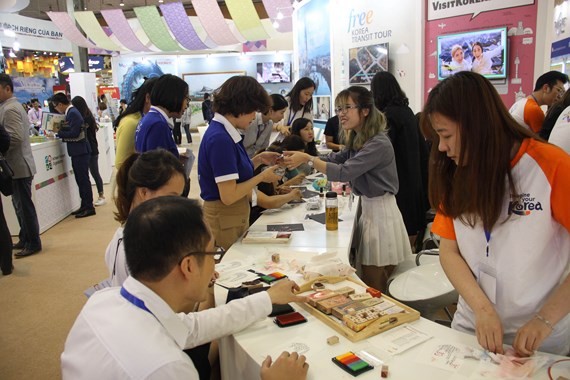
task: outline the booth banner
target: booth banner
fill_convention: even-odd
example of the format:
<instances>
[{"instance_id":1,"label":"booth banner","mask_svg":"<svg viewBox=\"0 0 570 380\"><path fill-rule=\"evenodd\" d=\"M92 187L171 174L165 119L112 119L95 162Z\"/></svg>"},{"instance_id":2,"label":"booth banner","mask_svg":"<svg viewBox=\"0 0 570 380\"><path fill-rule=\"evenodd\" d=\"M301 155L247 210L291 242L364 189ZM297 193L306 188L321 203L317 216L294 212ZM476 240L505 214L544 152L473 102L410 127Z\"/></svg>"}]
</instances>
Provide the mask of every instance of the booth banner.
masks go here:
<instances>
[{"instance_id":1,"label":"booth banner","mask_svg":"<svg viewBox=\"0 0 570 380\"><path fill-rule=\"evenodd\" d=\"M244 37L249 41L266 40L269 36L263 26L254 6L252 0L226 0L225 2L228 9L237 28Z\"/></svg>"},{"instance_id":2,"label":"booth banner","mask_svg":"<svg viewBox=\"0 0 570 380\"><path fill-rule=\"evenodd\" d=\"M329 8L329 0L313 0L304 4L300 8L296 10L296 18L295 29L298 57L299 77L310 77L316 84L314 95L330 95L332 86L330 22L329 17L322 16Z\"/></svg>"},{"instance_id":3,"label":"booth banner","mask_svg":"<svg viewBox=\"0 0 570 380\"><path fill-rule=\"evenodd\" d=\"M375 74L382 71L387 71L393 74L409 99L410 106L414 112L420 111L423 104L422 97L422 72L418 69L423 63L421 51L423 29L421 21L425 16L415 0L398 0L398 6L394 7L392 2L382 1L354 0L349 2L342 0L331 0L331 19L333 38L333 64L334 70L333 95L352 85L368 86Z\"/></svg>"},{"instance_id":4,"label":"booth banner","mask_svg":"<svg viewBox=\"0 0 570 380\"><path fill-rule=\"evenodd\" d=\"M570 7L569 0L555 2L554 13L552 27L553 25L553 43L552 47L551 58L559 57L561 56L570 54L568 50L570 35Z\"/></svg>"},{"instance_id":5,"label":"booth banner","mask_svg":"<svg viewBox=\"0 0 570 380\"><path fill-rule=\"evenodd\" d=\"M45 51L68 52L72 52L72 43L63 37L63 33L57 28L53 22L12 14L0 13L0 24L2 29L15 31L17 41L21 44L21 49ZM15 41L15 37L7 37L4 33L0 33L0 44L5 47L11 47Z\"/></svg>"},{"instance_id":6,"label":"booth banner","mask_svg":"<svg viewBox=\"0 0 570 380\"><path fill-rule=\"evenodd\" d=\"M428 20L435 20L453 17L467 14L471 15L471 20L481 13L491 11L535 4L535 0L452 0L428 0Z\"/></svg>"}]
</instances>

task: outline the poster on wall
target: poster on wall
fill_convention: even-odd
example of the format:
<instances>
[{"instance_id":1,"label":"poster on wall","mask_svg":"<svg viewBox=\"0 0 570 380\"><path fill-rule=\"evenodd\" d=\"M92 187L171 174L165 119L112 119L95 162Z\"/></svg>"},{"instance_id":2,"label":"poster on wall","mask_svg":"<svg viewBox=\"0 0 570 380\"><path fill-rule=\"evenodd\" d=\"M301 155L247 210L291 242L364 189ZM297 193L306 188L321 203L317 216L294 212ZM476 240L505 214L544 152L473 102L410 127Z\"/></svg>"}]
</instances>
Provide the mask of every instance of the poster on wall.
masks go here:
<instances>
[{"instance_id":1,"label":"poster on wall","mask_svg":"<svg viewBox=\"0 0 570 380\"><path fill-rule=\"evenodd\" d=\"M310 77L316 84L314 95L331 95L331 50L329 17L323 17L323 11L329 7L329 0L312 0L301 7L297 12L297 39L298 61L299 73L300 77Z\"/></svg>"},{"instance_id":2,"label":"poster on wall","mask_svg":"<svg viewBox=\"0 0 570 380\"><path fill-rule=\"evenodd\" d=\"M505 27L498 28L457 33L446 35L438 36L438 79L443 79L459 71L473 71L485 76L490 79L505 79L507 76L507 32Z\"/></svg>"},{"instance_id":3,"label":"poster on wall","mask_svg":"<svg viewBox=\"0 0 570 380\"><path fill-rule=\"evenodd\" d=\"M377 72L388 71L388 50L389 44L385 43L349 49L349 84L370 84L374 76Z\"/></svg>"},{"instance_id":4,"label":"poster on wall","mask_svg":"<svg viewBox=\"0 0 570 380\"><path fill-rule=\"evenodd\" d=\"M176 57L157 56L150 59L143 57L120 57L117 67L117 85L120 89L121 97L130 101L132 96L132 92L139 87L144 82L145 78L150 78L159 77L164 74L177 74L176 67Z\"/></svg>"},{"instance_id":5,"label":"poster on wall","mask_svg":"<svg viewBox=\"0 0 570 380\"><path fill-rule=\"evenodd\" d=\"M331 96L313 96L313 120L320 120L327 121L331 116L330 108L331 106Z\"/></svg>"},{"instance_id":6,"label":"poster on wall","mask_svg":"<svg viewBox=\"0 0 570 380\"><path fill-rule=\"evenodd\" d=\"M189 92L191 100L198 100L202 99L205 93L211 94L218 88L228 79L234 76L242 75L246 75L245 71L230 71L228 72L216 72L194 73L188 73L182 74L182 77L189 86Z\"/></svg>"},{"instance_id":7,"label":"poster on wall","mask_svg":"<svg viewBox=\"0 0 570 380\"><path fill-rule=\"evenodd\" d=\"M56 78L32 77L12 77L14 89L14 95L20 103L25 103L33 98L37 98L42 105L43 103L53 96L53 86L59 84L59 80Z\"/></svg>"},{"instance_id":8,"label":"poster on wall","mask_svg":"<svg viewBox=\"0 0 570 380\"><path fill-rule=\"evenodd\" d=\"M470 3L466 6L459 6L452 9L440 9L437 4L443 4L435 0L425 0L429 10L425 31L425 100L432 88L452 71L459 71L459 64L453 62L453 49L456 54L463 55L463 59L460 63L464 70L475 71L483 69L482 74L497 80L493 82L507 109L520 98L526 97L535 88L533 78L536 46L537 4L532 0L491 1L478 3ZM476 62L478 53L488 57L487 64L482 66ZM483 40L479 49L475 43L478 39ZM491 32L498 29L501 32Z\"/></svg>"}]
</instances>

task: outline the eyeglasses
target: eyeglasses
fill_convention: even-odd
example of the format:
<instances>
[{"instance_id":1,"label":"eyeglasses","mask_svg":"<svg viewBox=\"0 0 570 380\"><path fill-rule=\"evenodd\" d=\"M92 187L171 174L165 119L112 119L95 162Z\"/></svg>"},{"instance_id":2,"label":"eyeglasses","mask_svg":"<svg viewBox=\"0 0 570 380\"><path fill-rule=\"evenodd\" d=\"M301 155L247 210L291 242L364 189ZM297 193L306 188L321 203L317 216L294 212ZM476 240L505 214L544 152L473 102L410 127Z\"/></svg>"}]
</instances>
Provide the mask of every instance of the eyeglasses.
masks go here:
<instances>
[{"instance_id":1,"label":"eyeglasses","mask_svg":"<svg viewBox=\"0 0 570 380\"><path fill-rule=\"evenodd\" d=\"M553 86L553 90L554 89L559 93L557 94L562 94L566 91L564 87L562 86Z\"/></svg>"},{"instance_id":2,"label":"eyeglasses","mask_svg":"<svg viewBox=\"0 0 570 380\"><path fill-rule=\"evenodd\" d=\"M222 247L215 247L215 251L211 252L191 252L187 254L180 259L179 264L187 257L191 256L192 255L212 255L216 264L220 263L222 259L226 252L224 248Z\"/></svg>"},{"instance_id":3,"label":"eyeglasses","mask_svg":"<svg viewBox=\"0 0 570 380\"><path fill-rule=\"evenodd\" d=\"M357 105L343 105L345 106L340 106L335 108L334 110L337 115L341 113L345 113L348 112L349 109L358 109L361 107Z\"/></svg>"},{"instance_id":4,"label":"eyeglasses","mask_svg":"<svg viewBox=\"0 0 570 380\"><path fill-rule=\"evenodd\" d=\"M188 103L191 101L191 100L190 96L186 96L185 99Z\"/></svg>"}]
</instances>

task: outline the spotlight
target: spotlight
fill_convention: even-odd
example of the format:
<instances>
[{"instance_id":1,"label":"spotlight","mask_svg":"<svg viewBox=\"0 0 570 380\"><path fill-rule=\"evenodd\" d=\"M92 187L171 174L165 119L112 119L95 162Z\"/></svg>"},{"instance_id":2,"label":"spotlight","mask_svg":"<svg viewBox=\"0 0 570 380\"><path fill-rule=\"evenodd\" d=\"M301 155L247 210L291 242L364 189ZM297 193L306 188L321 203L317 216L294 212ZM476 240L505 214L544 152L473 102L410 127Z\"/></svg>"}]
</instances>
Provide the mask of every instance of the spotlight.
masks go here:
<instances>
[{"instance_id":1,"label":"spotlight","mask_svg":"<svg viewBox=\"0 0 570 380\"><path fill-rule=\"evenodd\" d=\"M274 20L273 24L272 24L275 29L278 29L280 25L277 20Z\"/></svg>"},{"instance_id":2,"label":"spotlight","mask_svg":"<svg viewBox=\"0 0 570 380\"><path fill-rule=\"evenodd\" d=\"M277 19L280 20L282 20L284 17L283 13L280 11L278 11L277 15Z\"/></svg>"}]
</instances>

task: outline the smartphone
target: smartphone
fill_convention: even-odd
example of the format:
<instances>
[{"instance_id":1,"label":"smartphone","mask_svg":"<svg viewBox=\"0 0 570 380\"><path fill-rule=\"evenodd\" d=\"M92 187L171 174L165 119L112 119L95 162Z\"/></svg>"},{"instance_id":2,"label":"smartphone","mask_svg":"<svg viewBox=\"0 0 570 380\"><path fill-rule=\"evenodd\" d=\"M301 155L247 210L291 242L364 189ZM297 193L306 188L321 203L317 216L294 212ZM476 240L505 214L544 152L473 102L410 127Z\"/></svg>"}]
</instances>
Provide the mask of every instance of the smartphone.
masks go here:
<instances>
[{"instance_id":1,"label":"smartphone","mask_svg":"<svg viewBox=\"0 0 570 380\"><path fill-rule=\"evenodd\" d=\"M298 312L294 312L292 313L286 314L275 317L274 322L280 327L287 327L307 322L306 318Z\"/></svg>"}]
</instances>

